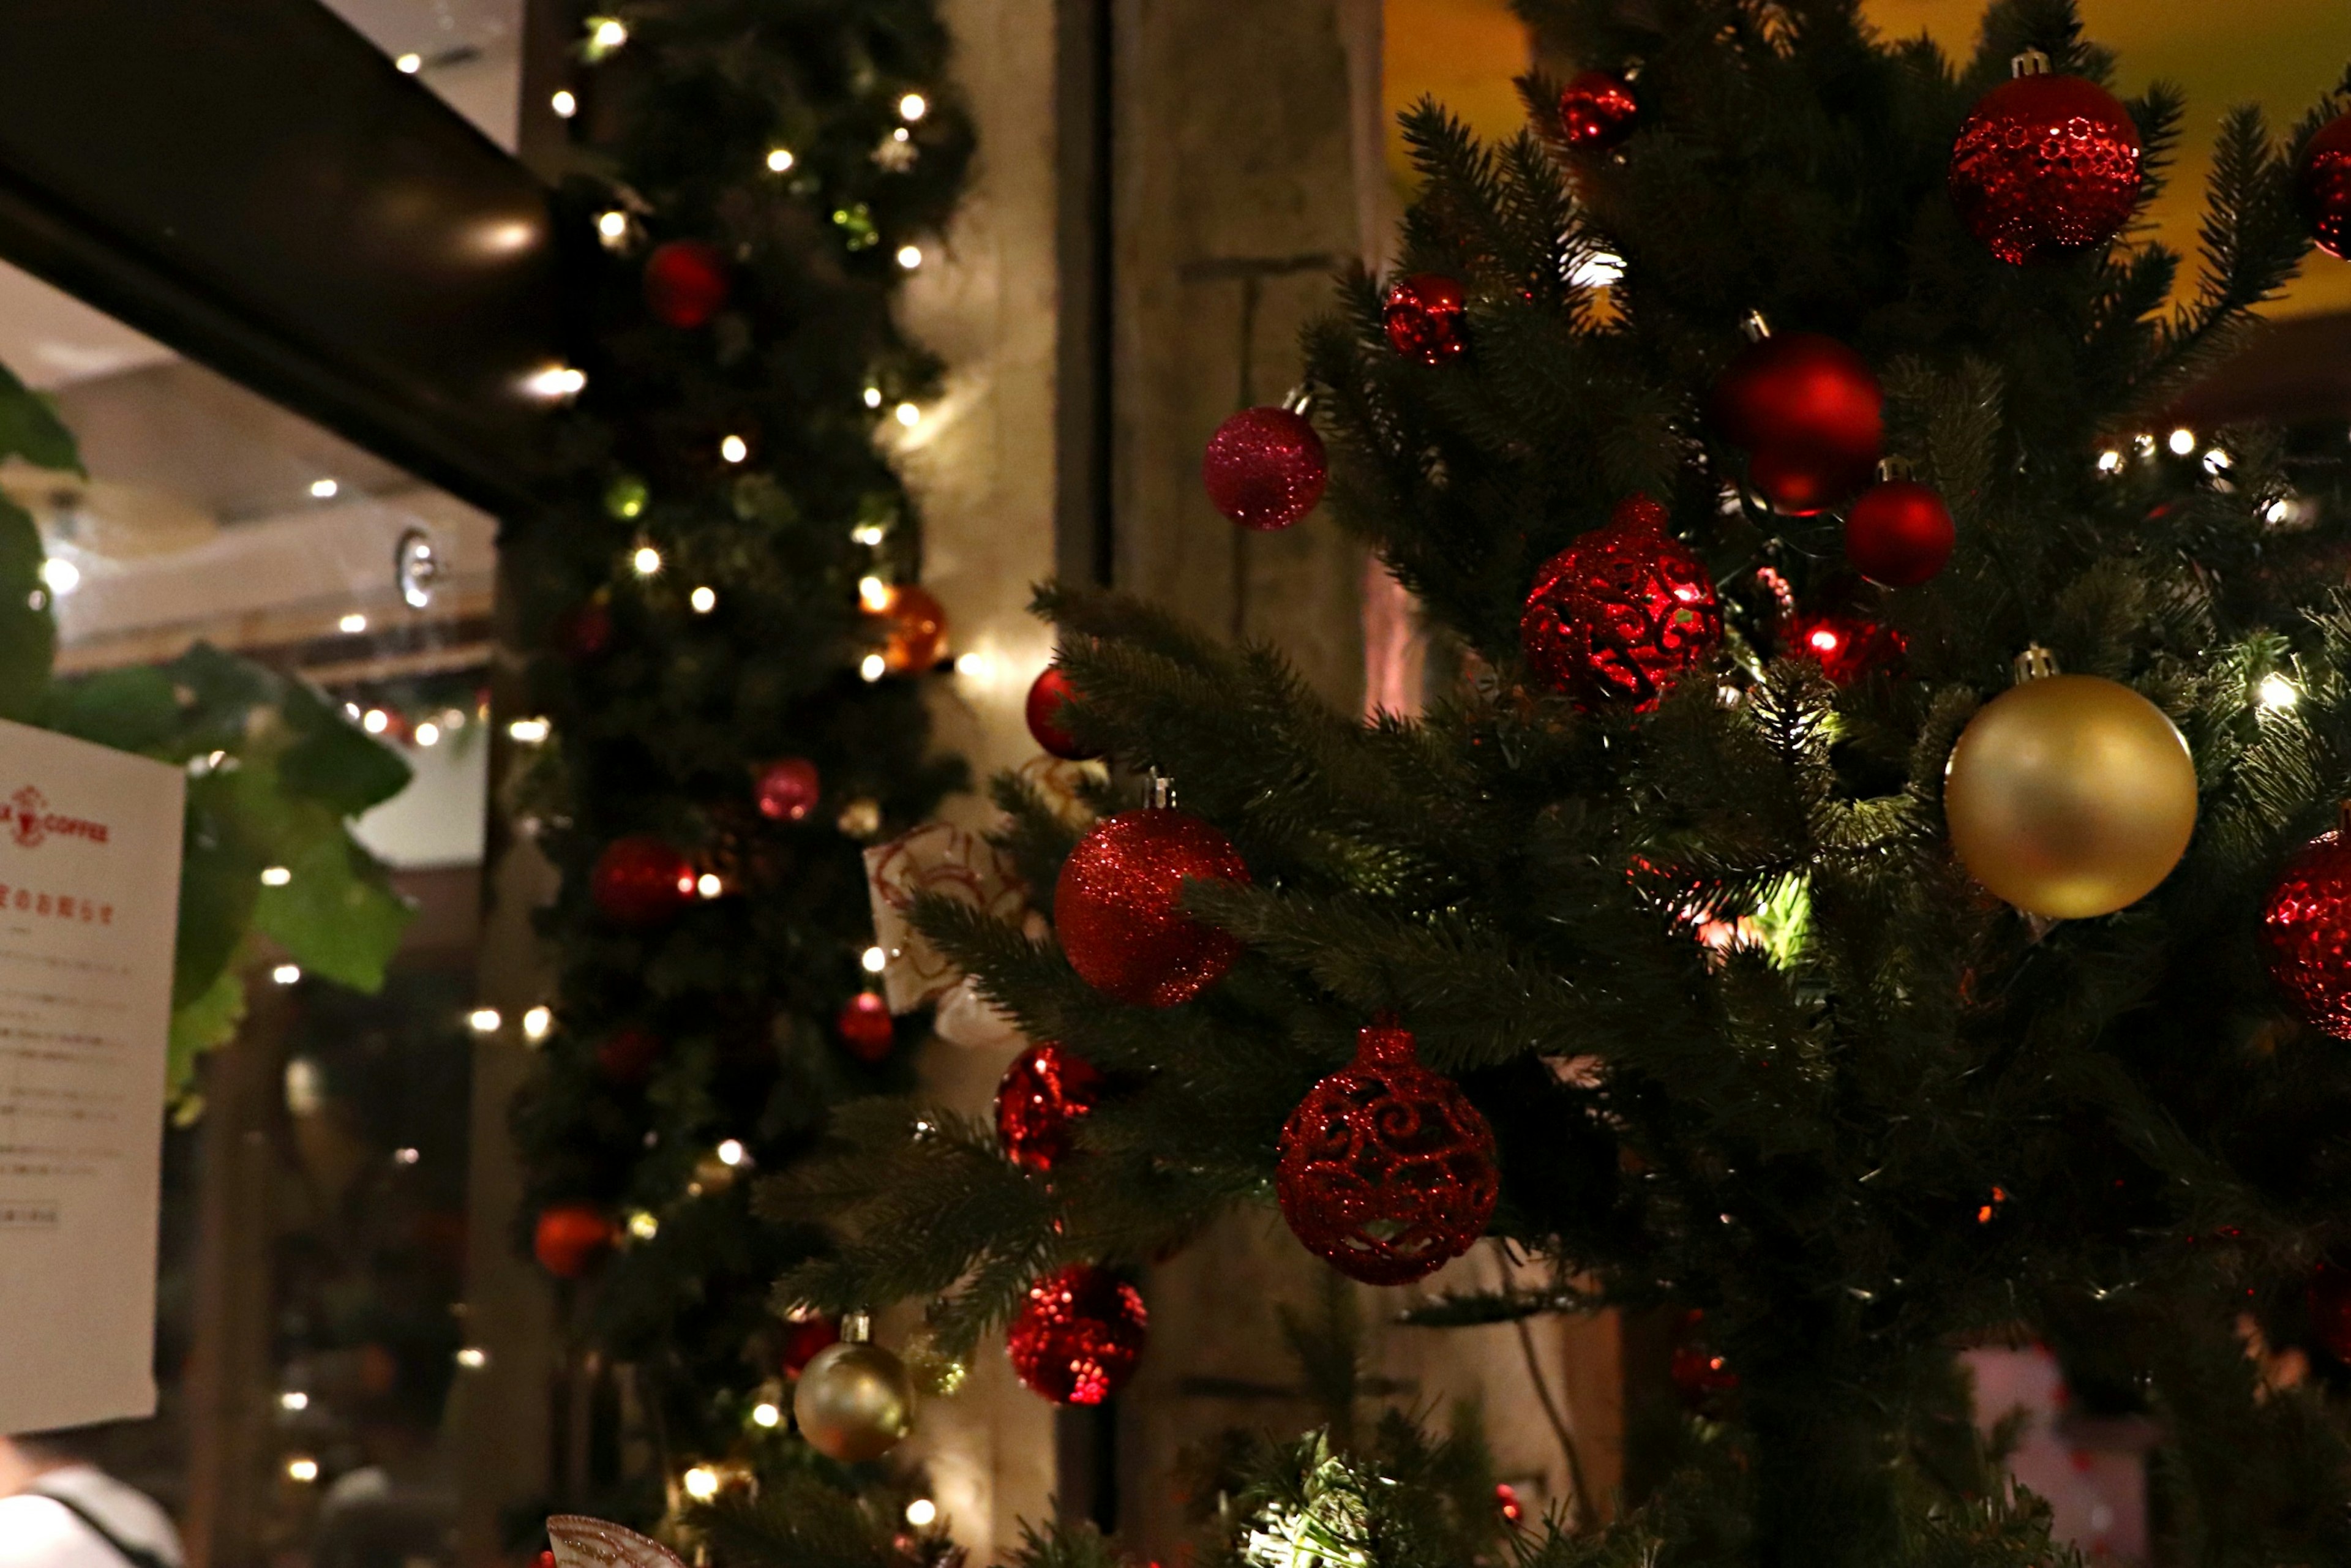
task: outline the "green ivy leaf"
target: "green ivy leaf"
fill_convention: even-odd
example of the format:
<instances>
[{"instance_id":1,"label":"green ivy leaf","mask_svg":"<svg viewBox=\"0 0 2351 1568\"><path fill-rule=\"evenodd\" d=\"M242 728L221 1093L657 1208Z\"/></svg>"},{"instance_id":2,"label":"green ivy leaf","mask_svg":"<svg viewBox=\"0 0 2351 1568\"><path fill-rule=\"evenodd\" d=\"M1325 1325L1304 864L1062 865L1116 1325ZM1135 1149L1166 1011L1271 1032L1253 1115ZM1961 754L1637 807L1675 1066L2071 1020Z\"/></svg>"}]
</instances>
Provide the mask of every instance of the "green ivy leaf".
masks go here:
<instances>
[{"instance_id":1,"label":"green ivy leaf","mask_svg":"<svg viewBox=\"0 0 2351 1568\"><path fill-rule=\"evenodd\" d=\"M0 455L19 455L39 468L83 474L74 437L58 418L52 399L28 390L5 366L0 366Z\"/></svg>"},{"instance_id":2,"label":"green ivy leaf","mask_svg":"<svg viewBox=\"0 0 2351 1568\"><path fill-rule=\"evenodd\" d=\"M297 738L277 760L279 780L287 792L322 803L343 816L355 816L399 793L413 778L413 770L402 758L361 731L314 688L300 682L287 682L281 713Z\"/></svg>"},{"instance_id":3,"label":"green ivy leaf","mask_svg":"<svg viewBox=\"0 0 2351 1568\"><path fill-rule=\"evenodd\" d=\"M139 665L59 683L50 689L39 720L45 728L125 751L146 753L165 749L182 723L172 680L160 669Z\"/></svg>"},{"instance_id":4,"label":"green ivy leaf","mask_svg":"<svg viewBox=\"0 0 2351 1568\"><path fill-rule=\"evenodd\" d=\"M338 821L331 836L315 837L281 862L292 874L284 885L260 887L254 912L255 927L277 941L306 970L370 994L381 989L387 966L414 910L385 883L381 868L345 838Z\"/></svg>"},{"instance_id":5,"label":"green ivy leaf","mask_svg":"<svg viewBox=\"0 0 2351 1568\"><path fill-rule=\"evenodd\" d=\"M196 1057L226 1042L235 1036L246 1012L247 996L242 974L235 966L224 966L211 985L192 1000L174 1009L170 1020L167 1064L167 1094L175 1098L185 1092L193 1082Z\"/></svg>"},{"instance_id":6,"label":"green ivy leaf","mask_svg":"<svg viewBox=\"0 0 2351 1568\"><path fill-rule=\"evenodd\" d=\"M31 515L14 504L0 499L0 716L28 722L37 715L47 694L56 649L55 622L39 572L46 556Z\"/></svg>"}]
</instances>

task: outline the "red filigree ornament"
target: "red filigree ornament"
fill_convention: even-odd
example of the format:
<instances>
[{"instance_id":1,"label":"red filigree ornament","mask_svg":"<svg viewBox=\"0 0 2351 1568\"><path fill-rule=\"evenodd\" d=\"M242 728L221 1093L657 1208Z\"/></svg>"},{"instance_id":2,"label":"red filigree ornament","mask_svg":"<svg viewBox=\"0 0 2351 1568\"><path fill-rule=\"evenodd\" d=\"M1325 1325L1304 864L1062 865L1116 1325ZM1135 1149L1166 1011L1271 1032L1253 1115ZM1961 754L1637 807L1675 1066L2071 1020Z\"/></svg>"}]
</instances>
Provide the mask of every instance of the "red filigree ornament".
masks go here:
<instances>
[{"instance_id":1,"label":"red filigree ornament","mask_svg":"<svg viewBox=\"0 0 2351 1568\"><path fill-rule=\"evenodd\" d=\"M2344 115L2325 125L2308 142L2295 170L2295 197L2311 235L2319 248L2339 259L2351 258L2351 115Z\"/></svg>"},{"instance_id":2,"label":"red filigree ornament","mask_svg":"<svg viewBox=\"0 0 2351 1568\"><path fill-rule=\"evenodd\" d=\"M726 259L716 246L697 240L676 240L657 246L648 257L643 269L644 298L649 312L665 326L689 330L707 323L724 306L731 290Z\"/></svg>"},{"instance_id":3,"label":"red filigree ornament","mask_svg":"<svg viewBox=\"0 0 2351 1568\"><path fill-rule=\"evenodd\" d=\"M1638 104L1630 84L1614 73L1596 69L1584 71L1571 79L1562 91L1558 107L1558 121L1562 136L1572 147L1598 152L1611 151L1631 136L1638 118Z\"/></svg>"},{"instance_id":4,"label":"red filigree ornament","mask_svg":"<svg viewBox=\"0 0 2351 1568\"><path fill-rule=\"evenodd\" d=\"M1628 703L1638 712L1654 706L1674 678L1711 660L1721 642L1724 620L1712 581L1698 557L1666 532L1666 507L1637 494L1618 505L1608 525L1590 532L1544 563L1528 597L1520 625L1522 648L1531 668L1542 683L1587 709Z\"/></svg>"},{"instance_id":5,"label":"red filigree ornament","mask_svg":"<svg viewBox=\"0 0 2351 1568\"><path fill-rule=\"evenodd\" d=\"M1213 506L1230 521L1258 531L1274 531L1290 527L1311 511L1322 497L1328 480L1328 461L1323 443L1305 415L1288 407L1261 406L1236 413L1220 425L1206 449L1201 474Z\"/></svg>"},{"instance_id":6,"label":"red filigree ornament","mask_svg":"<svg viewBox=\"0 0 2351 1568\"><path fill-rule=\"evenodd\" d=\"M540 1212L534 1229L534 1257L549 1273L568 1281L584 1276L614 1243L616 1231L611 1220L600 1208L581 1202L553 1205Z\"/></svg>"},{"instance_id":7,"label":"red filigree ornament","mask_svg":"<svg viewBox=\"0 0 2351 1568\"><path fill-rule=\"evenodd\" d=\"M815 763L804 758L789 758L769 763L760 770L756 783L755 798L761 815L774 821L797 822L805 820L818 806L821 799L820 776Z\"/></svg>"},{"instance_id":8,"label":"red filigree ornament","mask_svg":"<svg viewBox=\"0 0 2351 1568\"><path fill-rule=\"evenodd\" d=\"M590 873L590 899L600 913L618 925L640 928L660 925L673 919L695 899L697 877L686 856L666 841L651 834L635 834L612 841L600 854Z\"/></svg>"},{"instance_id":9,"label":"red filigree ornament","mask_svg":"<svg viewBox=\"0 0 2351 1568\"><path fill-rule=\"evenodd\" d=\"M1383 319L1384 329L1390 346L1399 354L1434 366L1464 354L1468 346L1465 296L1459 282L1439 274L1414 274L1396 281L1387 292Z\"/></svg>"},{"instance_id":10,"label":"red filigree ornament","mask_svg":"<svg viewBox=\"0 0 2351 1568\"><path fill-rule=\"evenodd\" d=\"M1983 95L1962 123L1951 153L1947 189L1964 226L2001 261L2022 265L2106 246L2129 220L2141 193L2142 144L2138 130L2123 104L2096 84L2078 76L2049 74L2047 57L2030 50L2014 61L2015 77Z\"/></svg>"},{"instance_id":11,"label":"red filigree ornament","mask_svg":"<svg viewBox=\"0 0 2351 1568\"><path fill-rule=\"evenodd\" d=\"M1467 1250L1481 1235L1499 1196L1495 1141L1484 1117L1453 1082L1416 1063L1411 1032L1384 1023L1361 1030L1354 1062L1318 1082L1294 1111L1280 1134L1276 1184L1280 1210L1301 1245L1354 1280L1374 1285L1400 1285L1420 1280Z\"/></svg>"},{"instance_id":12,"label":"red filigree ornament","mask_svg":"<svg viewBox=\"0 0 2351 1568\"><path fill-rule=\"evenodd\" d=\"M1847 515L1844 541L1848 561L1867 579L1889 588L1915 587L1934 578L1948 562L1956 543L1955 523L1948 507L1934 489L1908 479L1888 479L1869 488L1855 500Z\"/></svg>"},{"instance_id":13,"label":"red filigree ornament","mask_svg":"<svg viewBox=\"0 0 2351 1568\"><path fill-rule=\"evenodd\" d=\"M1076 695L1073 685L1058 665L1049 665L1031 685L1025 705L1026 722L1034 741L1050 755L1068 760L1082 760L1097 755L1085 749L1064 726L1061 716L1062 705Z\"/></svg>"},{"instance_id":14,"label":"red filigree ornament","mask_svg":"<svg viewBox=\"0 0 2351 1568\"><path fill-rule=\"evenodd\" d=\"M2270 972L2306 1023L2337 1039L2351 1040L2351 836L2339 828L2306 844L2288 861L2263 905L2261 926Z\"/></svg>"},{"instance_id":15,"label":"red filigree ornament","mask_svg":"<svg viewBox=\"0 0 2351 1568\"><path fill-rule=\"evenodd\" d=\"M1855 614L1819 613L1792 618L1782 629L1781 649L1787 656L1811 659L1820 664L1825 676L1836 686L1849 685L1874 671L1893 666L1907 650L1898 632Z\"/></svg>"},{"instance_id":16,"label":"red filigree ornament","mask_svg":"<svg viewBox=\"0 0 2351 1568\"><path fill-rule=\"evenodd\" d=\"M1102 1085L1102 1074L1088 1061L1053 1041L1033 1046L1015 1060L998 1084L994 1108L1000 1145L1012 1163L1040 1174L1050 1171L1070 1153L1071 1124L1095 1108Z\"/></svg>"},{"instance_id":17,"label":"red filigree ornament","mask_svg":"<svg viewBox=\"0 0 2351 1568\"><path fill-rule=\"evenodd\" d=\"M1100 1267L1081 1264L1061 1270L1035 1281L1007 1333L1008 1354L1018 1376L1030 1390L1057 1404L1096 1406L1113 1396L1130 1380L1147 1340L1147 1312L1138 1290Z\"/></svg>"},{"instance_id":18,"label":"red filigree ornament","mask_svg":"<svg viewBox=\"0 0 2351 1568\"><path fill-rule=\"evenodd\" d=\"M1248 867L1226 835L1197 817L1162 805L1118 813L1094 825L1065 861L1057 882L1053 915L1062 950L1081 977L1104 994L1133 1005L1167 1008L1188 1000L1226 974L1241 953L1241 944L1230 935L1193 919L1178 906L1186 879L1250 882Z\"/></svg>"},{"instance_id":19,"label":"red filigree ornament","mask_svg":"<svg viewBox=\"0 0 2351 1568\"><path fill-rule=\"evenodd\" d=\"M895 1027L885 998L876 992L865 991L852 997L842 1007L836 1019L836 1030L845 1047L857 1060L876 1064L888 1056L895 1042Z\"/></svg>"},{"instance_id":20,"label":"red filigree ornament","mask_svg":"<svg viewBox=\"0 0 2351 1568\"><path fill-rule=\"evenodd\" d=\"M1862 356L1839 340L1817 332L1766 335L1744 350L1718 382L1712 401L1716 421L1731 441L1749 452L1749 479L1776 510L1792 515L1815 515L1855 493L1874 477L1883 442L1883 393L1876 378Z\"/></svg>"},{"instance_id":21,"label":"red filigree ornament","mask_svg":"<svg viewBox=\"0 0 2351 1568\"><path fill-rule=\"evenodd\" d=\"M658 1062L665 1045L660 1036L643 1028L629 1026L615 1030L596 1047L595 1061L599 1072L610 1082L626 1087L643 1083Z\"/></svg>"}]
</instances>

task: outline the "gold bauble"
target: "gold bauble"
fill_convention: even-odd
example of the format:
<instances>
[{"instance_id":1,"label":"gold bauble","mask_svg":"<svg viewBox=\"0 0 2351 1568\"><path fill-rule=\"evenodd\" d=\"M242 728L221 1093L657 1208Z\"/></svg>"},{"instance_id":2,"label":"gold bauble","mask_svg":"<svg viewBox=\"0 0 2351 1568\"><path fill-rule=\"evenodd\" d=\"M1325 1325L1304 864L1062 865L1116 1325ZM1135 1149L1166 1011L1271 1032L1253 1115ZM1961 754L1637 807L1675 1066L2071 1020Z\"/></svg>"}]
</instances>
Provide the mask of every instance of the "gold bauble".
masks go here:
<instances>
[{"instance_id":1,"label":"gold bauble","mask_svg":"<svg viewBox=\"0 0 2351 1568\"><path fill-rule=\"evenodd\" d=\"M911 1378L897 1355L872 1343L842 1342L819 1352L800 1373L793 1401L793 1413L800 1433L819 1451L847 1464L879 1458L912 1432L916 1394Z\"/></svg>"},{"instance_id":2,"label":"gold bauble","mask_svg":"<svg viewBox=\"0 0 2351 1568\"><path fill-rule=\"evenodd\" d=\"M1959 737L1947 766L1945 808L1953 848L1970 875L1997 896L2028 913L2053 918L2085 918L2118 911L2153 891L2183 856L2194 829L2198 801L2194 764L2181 734L2158 707L2124 685L2091 675L2052 675L2022 682L1980 709Z\"/></svg>"}]
</instances>

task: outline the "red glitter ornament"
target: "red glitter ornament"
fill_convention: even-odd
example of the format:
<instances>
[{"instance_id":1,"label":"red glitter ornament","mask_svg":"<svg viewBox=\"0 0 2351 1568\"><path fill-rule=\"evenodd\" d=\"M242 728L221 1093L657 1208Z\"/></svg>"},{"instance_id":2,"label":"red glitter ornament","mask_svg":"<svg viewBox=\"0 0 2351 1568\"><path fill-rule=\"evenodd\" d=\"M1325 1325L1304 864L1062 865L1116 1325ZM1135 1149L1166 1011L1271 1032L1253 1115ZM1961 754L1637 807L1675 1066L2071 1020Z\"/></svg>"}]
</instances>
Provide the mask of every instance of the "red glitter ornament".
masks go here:
<instances>
[{"instance_id":1,"label":"red glitter ornament","mask_svg":"<svg viewBox=\"0 0 2351 1568\"><path fill-rule=\"evenodd\" d=\"M725 305L730 290L726 260L716 247L701 241L680 240L666 243L653 250L643 268L643 289L647 309L661 322L674 329L690 329L705 325Z\"/></svg>"},{"instance_id":2,"label":"red glitter ornament","mask_svg":"<svg viewBox=\"0 0 2351 1568\"><path fill-rule=\"evenodd\" d=\"M1216 509L1235 523L1261 532L1288 528L1312 510L1323 495L1329 474L1324 444L1304 414L1286 407L1265 406L1248 409L1230 416L1218 428L1206 449L1202 470L1204 485Z\"/></svg>"},{"instance_id":3,"label":"red glitter ornament","mask_svg":"<svg viewBox=\"0 0 2351 1568\"><path fill-rule=\"evenodd\" d=\"M797 1380L810 1361L820 1352L840 1341L840 1327L836 1319L821 1314L787 1321L780 1368L787 1379Z\"/></svg>"},{"instance_id":4,"label":"red glitter ornament","mask_svg":"<svg viewBox=\"0 0 2351 1568\"><path fill-rule=\"evenodd\" d=\"M631 1026L615 1030L598 1045L595 1059L598 1071L610 1082L625 1086L640 1084L650 1075L664 1050L664 1041L650 1030Z\"/></svg>"},{"instance_id":5,"label":"red glitter ornament","mask_svg":"<svg viewBox=\"0 0 2351 1568\"><path fill-rule=\"evenodd\" d=\"M1008 1354L1018 1376L1034 1392L1059 1405L1098 1406L1115 1395L1131 1377L1147 1339L1147 1312L1135 1287L1094 1265L1075 1265L1040 1278L1029 1288L1023 1306L1007 1331Z\"/></svg>"},{"instance_id":6,"label":"red glitter ornament","mask_svg":"<svg viewBox=\"0 0 2351 1568\"><path fill-rule=\"evenodd\" d=\"M2314 243L2325 252L2340 259L2351 257L2351 114L2328 122L2308 141L2295 172L2295 195Z\"/></svg>"},{"instance_id":7,"label":"red glitter ornament","mask_svg":"<svg viewBox=\"0 0 2351 1568\"><path fill-rule=\"evenodd\" d=\"M611 1220L598 1207L582 1202L555 1205L542 1210L536 1223L533 1251L541 1267L559 1279L575 1280L584 1276L615 1240L615 1229Z\"/></svg>"},{"instance_id":8,"label":"red glitter ornament","mask_svg":"<svg viewBox=\"0 0 2351 1568\"><path fill-rule=\"evenodd\" d=\"M1094 988L1124 1003L1164 1008L1185 1002L1227 974L1239 955L1242 945L1228 934L1196 921L1177 906L1186 878L1249 883L1249 869L1227 836L1196 816L1166 807L1156 806L1116 814L1094 825L1065 861L1057 882L1053 916L1062 949L1076 971Z\"/></svg>"},{"instance_id":9,"label":"red glitter ornament","mask_svg":"<svg viewBox=\"0 0 2351 1568\"><path fill-rule=\"evenodd\" d=\"M1704 1312L1693 1309L1685 1314L1669 1363L1668 1375L1686 1407L1698 1414L1718 1413L1725 1397L1740 1386L1739 1375L1729 1369L1727 1360L1706 1342L1703 1332Z\"/></svg>"},{"instance_id":10,"label":"red glitter ornament","mask_svg":"<svg viewBox=\"0 0 2351 1568\"><path fill-rule=\"evenodd\" d=\"M1048 1172L1070 1153L1071 1124L1092 1111L1100 1096L1102 1076L1088 1061L1050 1040L1029 1049L1017 1058L1001 1080L995 1099L995 1115L1000 1145L1012 1163L1040 1173Z\"/></svg>"},{"instance_id":11,"label":"red glitter ornament","mask_svg":"<svg viewBox=\"0 0 2351 1568\"><path fill-rule=\"evenodd\" d=\"M814 763L803 758L789 758L769 763L761 769L756 784L756 800L760 814L774 821L797 822L806 819L820 801L820 776Z\"/></svg>"},{"instance_id":12,"label":"red glitter ornament","mask_svg":"<svg viewBox=\"0 0 2351 1568\"><path fill-rule=\"evenodd\" d=\"M1593 151L1610 151L1630 137L1637 120L1638 105L1630 84L1614 73L1597 69L1584 71L1570 80L1561 96L1558 110L1559 127L1563 139L1574 148Z\"/></svg>"},{"instance_id":13,"label":"red glitter ornament","mask_svg":"<svg viewBox=\"0 0 2351 1568\"><path fill-rule=\"evenodd\" d=\"M1026 699L1025 716L1030 734L1040 747L1052 756L1070 760L1081 760L1096 755L1084 748L1063 725L1060 716L1062 705L1076 695L1072 685L1058 665L1049 665L1034 681Z\"/></svg>"},{"instance_id":14,"label":"red glitter ornament","mask_svg":"<svg viewBox=\"0 0 2351 1568\"><path fill-rule=\"evenodd\" d=\"M2122 103L2096 84L2078 76L2048 74L2047 57L2030 50L2014 61L2015 78L1984 94L1963 122L1952 150L1948 178L1949 193L1963 225L2001 260L2017 266L2105 246L2129 220L2140 195L2142 146L2138 130Z\"/></svg>"},{"instance_id":15,"label":"red glitter ornament","mask_svg":"<svg viewBox=\"0 0 2351 1568\"><path fill-rule=\"evenodd\" d=\"M1305 1248L1357 1281L1398 1286L1420 1280L1468 1249L1483 1232L1499 1194L1494 1138L1484 1117L1451 1081L1416 1063L1412 1033L1389 1023L1362 1029L1354 1062L1314 1085L1280 1134L1276 1182L1280 1207Z\"/></svg>"},{"instance_id":16,"label":"red glitter ornament","mask_svg":"<svg viewBox=\"0 0 2351 1568\"><path fill-rule=\"evenodd\" d=\"M655 835L639 834L619 838L606 846L595 862L590 878L590 901L606 918L628 927L650 927L674 919L695 897L696 879L693 867L683 853Z\"/></svg>"},{"instance_id":17,"label":"red glitter ornament","mask_svg":"<svg viewBox=\"0 0 2351 1568\"><path fill-rule=\"evenodd\" d=\"M938 665L947 644L947 619L943 604L930 591L917 584L904 584L892 589L886 607L881 612L888 626L883 653L885 667L893 674L925 673Z\"/></svg>"},{"instance_id":18,"label":"red glitter ornament","mask_svg":"<svg viewBox=\"0 0 2351 1568\"><path fill-rule=\"evenodd\" d=\"M836 1019L836 1029L848 1051L861 1061L874 1064L887 1058L895 1042L894 1024L884 998L875 992L866 991L855 995L843 1005Z\"/></svg>"},{"instance_id":19,"label":"red glitter ornament","mask_svg":"<svg viewBox=\"0 0 2351 1568\"><path fill-rule=\"evenodd\" d=\"M1883 441L1883 394L1865 360L1846 345L1823 334L1798 332L1766 336L1747 349L1719 381L1713 398L1715 418L1729 439L1750 454L1749 478L1777 510L1795 515L1816 514L1854 493L1874 476Z\"/></svg>"},{"instance_id":20,"label":"red glitter ornament","mask_svg":"<svg viewBox=\"0 0 2351 1568\"><path fill-rule=\"evenodd\" d=\"M1894 589L1916 586L1933 579L1947 563L1955 545L1955 525L1949 508L1932 488L1907 479L1889 479L1870 488L1855 500L1847 515L1844 539L1848 560L1868 580Z\"/></svg>"},{"instance_id":21,"label":"red glitter ornament","mask_svg":"<svg viewBox=\"0 0 2351 1568\"><path fill-rule=\"evenodd\" d=\"M1667 509L1646 496L1636 495L1619 504L1607 526L1590 532L1544 563L1529 594L1520 625L1522 648L1531 670L1549 688L1568 695L1584 709L1629 701L1638 712L1654 706L1671 680L1712 658L1723 636L1723 615L1711 580L1698 557L1666 533Z\"/></svg>"},{"instance_id":22,"label":"red glitter ornament","mask_svg":"<svg viewBox=\"0 0 2351 1568\"><path fill-rule=\"evenodd\" d=\"M2289 860L2266 901L2262 916L2262 931L2271 974L2308 1024L2335 1038L2351 1040L2351 835L2339 827L2305 845Z\"/></svg>"},{"instance_id":23,"label":"red glitter ornament","mask_svg":"<svg viewBox=\"0 0 2351 1568\"><path fill-rule=\"evenodd\" d=\"M1781 649L1785 655L1817 661L1828 679L1837 686L1848 685L1873 671L1894 664L1907 649L1898 632L1856 615L1823 613L1792 618L1782 629Z\"/></svg>"},{"instance_id":24,"label":"red glitter ornament","mask_svg":"<svg viewBox=\"0 0 2351 1568\"><path fill-rule=\"evenodd\" d=\"M1415 274L1399 280L1389 288L1384 310L1384 329L1389 344L1398 354L1436 366L1462 354L1467 350L1466 301L1460 283L1451 277L1436 274Z\"/></svg>"}]
</instances>

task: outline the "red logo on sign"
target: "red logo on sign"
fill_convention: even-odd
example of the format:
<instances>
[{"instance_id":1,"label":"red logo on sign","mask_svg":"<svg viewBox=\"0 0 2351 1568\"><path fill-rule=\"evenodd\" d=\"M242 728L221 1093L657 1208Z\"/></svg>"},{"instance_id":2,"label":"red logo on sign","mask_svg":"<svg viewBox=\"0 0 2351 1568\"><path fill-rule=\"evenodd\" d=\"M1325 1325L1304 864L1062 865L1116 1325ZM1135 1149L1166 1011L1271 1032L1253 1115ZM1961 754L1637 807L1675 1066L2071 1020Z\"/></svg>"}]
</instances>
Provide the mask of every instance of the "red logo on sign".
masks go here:
<instances>
[{"instance_id":1,"label":"red logo on sign","mask_svg":"<svg viewBox=\"0 0 2351 1568\"><path fill-rule=\"evenodd\" d=\"M28 848L39 846L47 835L43 818L47 803L45 798L37 789L28 785L16 792L11 799L14 837L18 845Z\"/></svg>"}]
</instances>

